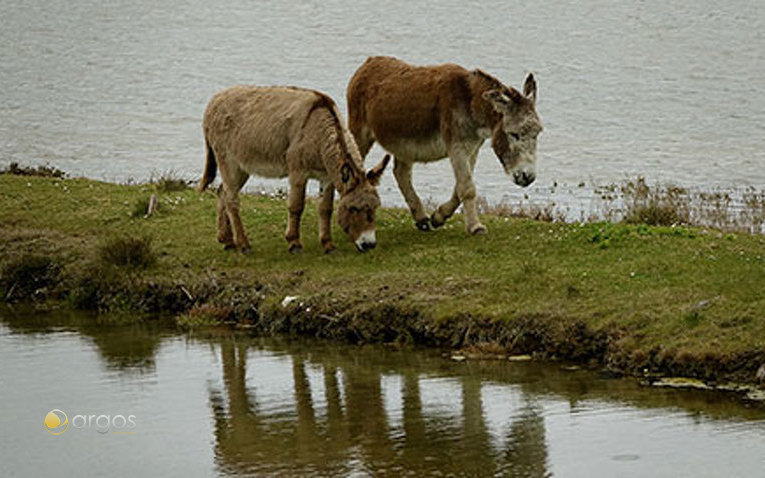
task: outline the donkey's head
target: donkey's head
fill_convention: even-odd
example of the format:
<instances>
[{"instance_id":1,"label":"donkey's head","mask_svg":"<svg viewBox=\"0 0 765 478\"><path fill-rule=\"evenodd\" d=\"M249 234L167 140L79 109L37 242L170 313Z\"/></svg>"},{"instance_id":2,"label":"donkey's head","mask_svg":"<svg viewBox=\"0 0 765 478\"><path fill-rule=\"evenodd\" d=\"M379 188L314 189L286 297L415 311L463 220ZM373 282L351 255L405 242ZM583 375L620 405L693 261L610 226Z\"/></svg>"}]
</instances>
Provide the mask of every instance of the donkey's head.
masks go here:
<instances>
[{"instance_id":1,"label":"donkey's head","mask_svg":"<svg viewBox=\"0 0 765 478\"><path fill-rule=\"evenodd\" d=\"M529 74L526 78L522 94L513 88L493 89L486 91L483 96L501 116L501 120L497 122L492 132L491 144L506 173L512 176L515 183L523 187L530 185L536 178L537 137L543 128L540 119L535 110L535 105L537 94L537 86L533 74Z\"/></svg>"},{"instance_id":2,"label":"donkey's head","mask_svg":"<svg viewBox=\"0 0 765 478\"><path fill-rule=\"evenodd\" d=\"M341 179L345 192L339 200L337 214L337 222L357 248L360 253L372 249L376 246L375 226L375 213L380 204L380 199L375 189L384 170L390 160L390 156L386 155L379 164L365 173L358 174L352 166L345 164L341 167Z\"/></svg>"}]
</instances>

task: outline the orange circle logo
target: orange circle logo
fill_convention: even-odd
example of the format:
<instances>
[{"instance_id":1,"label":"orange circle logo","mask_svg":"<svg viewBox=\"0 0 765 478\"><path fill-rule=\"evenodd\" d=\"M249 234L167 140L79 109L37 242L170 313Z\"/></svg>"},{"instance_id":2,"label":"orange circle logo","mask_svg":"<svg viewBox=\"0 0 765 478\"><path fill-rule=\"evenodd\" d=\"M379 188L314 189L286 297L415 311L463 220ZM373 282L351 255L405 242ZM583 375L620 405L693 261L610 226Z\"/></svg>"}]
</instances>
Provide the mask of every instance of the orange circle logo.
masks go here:
<instances>
[{"instance_id":1,"label":"orange circle logo","mask_svg":"<svg viewBox=\"0 0 765 478\"><path fill-rule=\"evenodd\" d=\"M54 435L59 435L65 432L69 424L67 415L62 411L58 409L53 409L45 416L44 423L45 429L50 433Z\"/></svg>"}]
</instances>

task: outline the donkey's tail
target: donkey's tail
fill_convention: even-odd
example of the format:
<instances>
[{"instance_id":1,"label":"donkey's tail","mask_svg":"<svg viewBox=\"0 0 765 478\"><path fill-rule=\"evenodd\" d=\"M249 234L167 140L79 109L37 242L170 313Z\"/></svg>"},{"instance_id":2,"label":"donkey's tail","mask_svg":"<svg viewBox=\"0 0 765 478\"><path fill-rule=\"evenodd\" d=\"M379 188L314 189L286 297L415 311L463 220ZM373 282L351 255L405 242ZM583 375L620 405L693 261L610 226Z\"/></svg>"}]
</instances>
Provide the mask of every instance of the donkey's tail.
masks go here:
<instances>
[{"instance_id":1,"label":"donkey's tail","mask_svg":"<svg viewBox=\"0 0 765 478\"><path fill-rule=\"evenodd\" d=\"M205 140L206 152L206 160L204 172L198 187L198 191L201 192L205 190L208 186L216 177L217 165L216 159L213 150L206 138Z\"/></svg>"}]
</instances>

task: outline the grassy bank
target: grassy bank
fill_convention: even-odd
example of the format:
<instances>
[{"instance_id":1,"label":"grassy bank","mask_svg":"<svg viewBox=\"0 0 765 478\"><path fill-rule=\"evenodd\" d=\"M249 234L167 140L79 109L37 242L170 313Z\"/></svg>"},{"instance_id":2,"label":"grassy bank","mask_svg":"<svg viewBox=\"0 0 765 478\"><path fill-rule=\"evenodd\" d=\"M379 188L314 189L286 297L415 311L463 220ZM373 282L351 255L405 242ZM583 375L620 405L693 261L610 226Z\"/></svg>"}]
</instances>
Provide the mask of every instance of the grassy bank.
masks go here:
<instances>
[{"instance_id":1,"label":"grassy bank","mask_svg":"<svg viewBox=\"0 0 765 478\"><path fill-rule=\"evenodd\" d=\"M224 251L215 239L215 194L200 194L176 184L115 185L85 179L0 175L0 293L5 300L51 300L78 308L177 313L185 325L230 320L264 331L302 333L360 341L402 341L507 353L536 353L543 356L593 361L632 373L652 372L752 382L765 360L765 237L691 228L601 223L577 225L484 215L488 236L467 237L459 214L435 233L417 232L406 210L385 209L378 212L378 249L359 255L338 228L332 231L339 250L329 255L322 254L317 234L315 203L308 206L302 226L304 253L288 254L283 236L286 223L286 204L282 198L243 196L242 217L254 251L249 255ZM159 198L159 210L147 219L141 215L151 193Z\"/></svg>"}]
</instances>

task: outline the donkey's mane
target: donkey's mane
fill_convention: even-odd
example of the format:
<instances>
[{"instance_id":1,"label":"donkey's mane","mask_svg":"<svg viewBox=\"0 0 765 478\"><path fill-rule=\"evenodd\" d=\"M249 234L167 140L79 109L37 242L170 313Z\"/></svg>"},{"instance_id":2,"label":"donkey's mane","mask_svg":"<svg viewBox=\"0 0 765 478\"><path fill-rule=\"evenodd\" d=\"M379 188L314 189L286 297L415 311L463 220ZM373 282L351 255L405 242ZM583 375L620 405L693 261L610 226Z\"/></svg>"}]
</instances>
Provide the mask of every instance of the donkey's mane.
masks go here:
<instances>
[{"instance_id":1,"label":"donkey's mane","mask_svg":"<svg viewBox=\"0 0 765 478\"><path fill-rule=\"evenodd\" d=\"M313 104L306 117L306 123L312 112L313 113L316 109L324 108L328 110L332 118L333 125L335 128L337 135L337 139L341 146L343 153L349 155L348 145L347 144L343 132L340 119L336 111L336 103L328 96L319 92L315 92L318 98Z\"/></svg>"},{"instance_id":2,"label":"donkey's mane","mask_svg":"<svg viewBox=\"0 0 765 478\"><path fill-rule=\"evenodd\" d=\"M332 98L320 92L314 91L317 96L316 100L311 107L306 117L306 122L314 111L320 109L325 109L330 113L332 124L335 129L337 142L340 146L342 154L341 155L342 158L351 158L351 161L345 161L342 163L350 165L357 173L364 174L363 168L353 160L354 156L347 142L344 129L342 125L342 121L337 111L336 104Z\"/></svg>"},{"instance_id":3,"label":"donkey's mane","mask_svg":"<svg viewBox=\"0 0 765 478\"><path fill-rule=\"evenodd\" d=\"M492 87L499 90L504 92L508 92L509 88L496 78L480 69L476 69L471 72L475 75L490 83Z\"/></svg>"}]
</instances>

